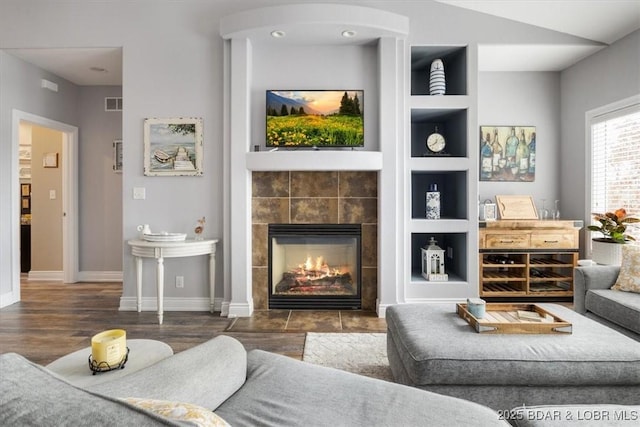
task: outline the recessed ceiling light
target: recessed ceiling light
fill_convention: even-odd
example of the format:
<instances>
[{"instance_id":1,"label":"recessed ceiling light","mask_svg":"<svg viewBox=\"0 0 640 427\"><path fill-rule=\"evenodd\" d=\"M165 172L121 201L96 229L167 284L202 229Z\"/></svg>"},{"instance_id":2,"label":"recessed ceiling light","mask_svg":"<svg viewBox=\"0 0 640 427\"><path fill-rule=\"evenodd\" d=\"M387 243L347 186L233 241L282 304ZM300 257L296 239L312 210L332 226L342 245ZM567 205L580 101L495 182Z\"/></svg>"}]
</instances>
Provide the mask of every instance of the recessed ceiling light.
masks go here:
<instances>
[{"instance_id":1,"label":"recessed ceiling light","mask_svg":"<svg viewBox=\"0 0 640 427\"><path fill-rule=\"evenodd\" d=\"M286 35L285 31L279 30L274 30L270 33L272 37L277 38L282 38L286 36Z\"/></svg>"},{"instance_id":2,"label":"recessed ceiling light","mask_svg":"<svg viewBox=\"0 0 640 427\"><path fill-rule=\"evenodd\" d=\"M342 36L347 38L354 37L357 33L356 31L352 30L343 30L341 34Z\"/></svg>"},{"instance_id":3,"label":"recessed ceiling light","mask_svg":"<svg viewBox=\"0 0 640 427\"><path fill-rule=\"evenodd\" d=\"M108 71L108 70L102 67L99 67L94 66L90 67L90 70L96 72L103 73L107 73Z\"/></svg>"}]
</instances>

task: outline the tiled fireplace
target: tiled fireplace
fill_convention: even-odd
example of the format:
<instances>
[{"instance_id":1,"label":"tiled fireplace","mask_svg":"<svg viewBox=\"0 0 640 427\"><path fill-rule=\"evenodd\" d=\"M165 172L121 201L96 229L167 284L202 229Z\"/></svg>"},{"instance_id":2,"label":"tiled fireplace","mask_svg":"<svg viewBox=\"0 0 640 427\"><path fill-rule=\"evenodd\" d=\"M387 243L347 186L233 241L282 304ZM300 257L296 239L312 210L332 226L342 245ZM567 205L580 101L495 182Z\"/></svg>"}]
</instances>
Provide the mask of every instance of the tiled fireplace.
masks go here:
<instances>
[{"instance_id":1,"label":"tiled fireplace","mask_svg":"<svg viewBox=\"0 0 640 427\"><path fill-rule=\"evenodd\" d=\"M301 224L324 226L345 224L358 225L361 231L359 271L355 272L358 288L355 293L360 300L362 309L375 310L377 294L377 272L378 172L347 171L309 172L285 171L271 172L255 171L252 174L252 270L253 274L252 293L255 309L270 309L269 297L273 288L269 276L269 225ZM317 262L317 256L311 256L313 263ZM344 240L338 243L343 246ZM278 303L270 303L279 307Z\"/></svg>"},{"instance_id":2,"label":"tiled fireplace","mask_svg":"<svg viewBox=\"0 0 640 427\"><path fill-rule=\"evenodd\" d=\"M268 224L268 292L270 308L299 309L361 309L361 224Z\"/></svg>"}]
</instances>

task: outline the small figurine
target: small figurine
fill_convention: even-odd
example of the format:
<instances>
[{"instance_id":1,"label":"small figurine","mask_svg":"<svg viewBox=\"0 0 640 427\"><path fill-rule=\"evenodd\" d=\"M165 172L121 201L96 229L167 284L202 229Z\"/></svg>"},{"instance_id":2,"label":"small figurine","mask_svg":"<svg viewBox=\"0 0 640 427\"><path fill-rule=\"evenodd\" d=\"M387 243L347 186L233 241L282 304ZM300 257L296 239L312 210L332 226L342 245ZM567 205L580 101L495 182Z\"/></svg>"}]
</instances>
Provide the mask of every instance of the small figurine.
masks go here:
<instances>
[{"instance_id":1,"label":"small figurine","mask_svg":"<svg viewBox=\"0 0 640 427\"><path fill-rule=\"evenodd\" d=\"M202 234L204 230L205 219L204 215L202 218L197 220L198 225L196 226L194 230L195 234L195 240L202 240Z\"/></svg>"}]
</instances>

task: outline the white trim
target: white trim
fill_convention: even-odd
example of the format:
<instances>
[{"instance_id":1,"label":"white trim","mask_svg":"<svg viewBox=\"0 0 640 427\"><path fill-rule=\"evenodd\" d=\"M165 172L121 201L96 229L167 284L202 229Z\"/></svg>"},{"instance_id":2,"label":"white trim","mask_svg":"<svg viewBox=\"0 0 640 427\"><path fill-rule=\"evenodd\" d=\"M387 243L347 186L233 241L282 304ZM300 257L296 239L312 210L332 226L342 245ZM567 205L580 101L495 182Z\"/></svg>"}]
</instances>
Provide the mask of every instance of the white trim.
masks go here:
<instances>
[{"instance_id":1,"label":"white trim","mask_svg":"<svg viewBox=\"0 0 640 427\"><path fill-rule=\"evenodd\" d=\"M585 172L585 191L584 222L587 225L591 224L591 178L592 172L591 167L592 153L591 128L594 123L602 121L597 119L606 119L600 116L610 115L609 114L632 106L640 103L640 94L632 96L588 111L585 114ZM584 253L586 259L590 259L592 251L590 243L591 239L589 234L586 234ZM586 233L591 233L587 230Z\"/></svg>"},{"instance_id":2,"label":"white trim","mask_svg":"<svg viewBox=\"0 0 640 427\"><path fill-rule=\"evenodd\" d=\"M228 317L229 313L229 305L230 305L229 301L222 301L220 308L221 316L222 317Z\"/></svg>"},{"instance_id":3,"label":"white trim","mask_svg":"<svg viewBox=\"0 0 640 427\"><path fill-rule=\"evenodd\" d=\"M78 281L83 282L123 282L123 275L122 271L80 271L78 277Z\"/></svg>"},{"instance_id":4,"label":"white trim","mask_svg":"<svg viewBox=\"0 0 640 427\"><path fill-rule=\"evenodd\" d=\"M247 303L235 303L233 302L229 303L228 311L226 315L230 318L241 317L250 317L253 312L253 300L251 300Z\"/></svg>"},{"instance_id":5,"label":"white trim","mask_svg":"<svg viewBox=\"0 0 640 427\"><path fill-rule=\"evenodd\" d=\"M14 292L7 292L9 293L1 294L0 297L0 308L4 308L5 307L13 304L20 301L20 300L19 296L16 296Z\"/></svg>"},{"instance_id":6,"label":"white trim","mask_svg":"<svg viewBox=\"0 0 640 427\"><path fill-rule=\"evenodd\" d=\"M163 300L163 308L165 312L170 311L203 311L210 312L210 299L207 297L196 297L192 298L184 297L165 297ZM137 307L136 296L120 297L120 311L136 311ZM142 297L142 311L157 312L157 297ZM216 298L214 301L214 311L219 311L222 304L222 298Z\"/></svg>"},{"instance_id":7,"label":"white trim","mask_svg":"<svg viewBox=\"0 0 640 427\"><path fill-rule=\"evenodd\" d=\"M53 129L63 133L62 165L62 184L63 192L62 199L64 216L63 217L63 268L62 277L50 280L63 280L68 283L73 283L77 281L78 273L78 155L78 137L79 131L77 127L19 110L12 109L12 142L10 151L11 161L11 187L12 195L11 218L12 240L11 261L12 294L20 301L20 231L18 162L19 132L20 123L25 122ZM34 272L36 277L40 277L40 272ZM53 276L58 277L57 273Z\"/></svg>"}]
</instances>

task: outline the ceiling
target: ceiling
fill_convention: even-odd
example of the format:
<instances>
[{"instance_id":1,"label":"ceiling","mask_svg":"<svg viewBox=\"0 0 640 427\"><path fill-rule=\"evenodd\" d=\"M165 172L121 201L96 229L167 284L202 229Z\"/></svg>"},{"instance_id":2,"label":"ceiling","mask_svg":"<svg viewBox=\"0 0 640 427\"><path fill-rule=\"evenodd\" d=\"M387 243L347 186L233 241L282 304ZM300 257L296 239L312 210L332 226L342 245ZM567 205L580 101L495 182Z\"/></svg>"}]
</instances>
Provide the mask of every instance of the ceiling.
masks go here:
<instances>
[{"instance_id":1,"label":"ceiling","mask_svg":"<svg viewBox=\"0 0 640 427\"><path fill-rule=\"evenodd\" d=\"M640 28L640 0L435 0L435 1L492 15L565 33L601 43L610 44L630 33Z\"/></svg>"},{"instance_id":2,"label":"ceiling","mask_svg":"<svg viewBox=\"0 0 640 427\"><path fill-rule=\"evenodd\" d=\"M591 44L554 46L542 45L480 45L479 58L479 70L484 71L559 71L594 53L603 47L640 28L640 0L542 0L434 0L442 3L529 24L579 37L596 42ZM122 85L122 48L65 48L61 49L5 49L9 53L55 74L78 85Z\"/></svg>"},{"instance_id":3,"label":"ceiling","mask_svg":"<svg viewBox=\"0 0 640 427\"><path fill-rule=\"evenodd\" d=\"M101 86L122 85L122 48L57 48L55 49L4 49L7 53L11 54L80 86Z\"/></svg>"}]
</instances>

